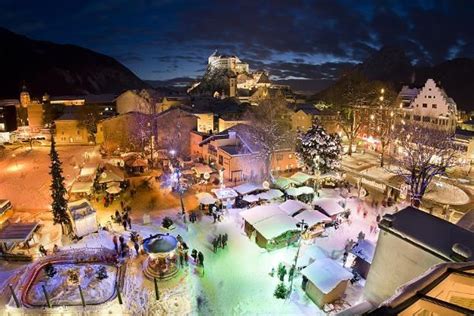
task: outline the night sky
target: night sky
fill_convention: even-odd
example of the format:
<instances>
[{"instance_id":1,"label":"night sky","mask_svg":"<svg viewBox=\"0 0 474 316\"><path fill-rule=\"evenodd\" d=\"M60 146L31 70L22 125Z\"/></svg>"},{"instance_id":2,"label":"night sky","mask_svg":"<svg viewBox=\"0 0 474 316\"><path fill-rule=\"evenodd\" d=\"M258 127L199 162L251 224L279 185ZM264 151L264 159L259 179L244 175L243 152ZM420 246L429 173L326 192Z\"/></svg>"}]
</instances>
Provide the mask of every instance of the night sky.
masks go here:
<instances>
[{"instance_id":1,"label":"night sky","mask_svg":"<svg viewBox=\"0 0 474 316\"><path fill-rule=\"evenodd\" d=\"M32 38L79 45L114 57L144 79L166 79L188 76L194 77L203 73L208 56L216 49L224 53L236 54L249 63L252 69L264 68L277 78L296 78L331 79L339 75L340 71L352 63L359 62L383 45L395 45L403 47L415 64L432 64L457 57L474 57L474 1L374 1L354 0L302 1L296 0L200 1L139 1L102 0L98 1L34 1L0 0L0 25Z\"/></svg>"}]
</instances>

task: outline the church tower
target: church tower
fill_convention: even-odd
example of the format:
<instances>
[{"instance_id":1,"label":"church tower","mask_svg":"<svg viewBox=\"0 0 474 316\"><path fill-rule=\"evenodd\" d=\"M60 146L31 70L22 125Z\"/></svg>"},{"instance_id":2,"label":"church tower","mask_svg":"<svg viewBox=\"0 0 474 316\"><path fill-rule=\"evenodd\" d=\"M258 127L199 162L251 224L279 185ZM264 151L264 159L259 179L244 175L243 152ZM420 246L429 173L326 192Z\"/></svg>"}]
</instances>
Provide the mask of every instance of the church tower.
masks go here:
<instances>
[{"instance_id":1,"label":"church tower","mask_svg":"<svg viewBox=\"0 0 474 316\"><path fill-rule=\"evenodd\" d=\"M23 84L22 89L20 95L20 103L23 108L27 108L30 103L31 103L31 98L29 93L25 84Z\"/></svg>"}]
</instances>

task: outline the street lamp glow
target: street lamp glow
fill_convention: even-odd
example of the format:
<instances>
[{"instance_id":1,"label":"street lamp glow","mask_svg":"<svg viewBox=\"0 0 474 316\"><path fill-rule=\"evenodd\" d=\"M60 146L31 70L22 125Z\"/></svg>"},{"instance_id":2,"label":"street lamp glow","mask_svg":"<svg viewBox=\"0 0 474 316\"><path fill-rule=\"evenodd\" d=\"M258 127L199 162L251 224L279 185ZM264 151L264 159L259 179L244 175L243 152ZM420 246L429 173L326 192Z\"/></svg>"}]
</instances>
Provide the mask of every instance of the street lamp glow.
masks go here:
<instances>
[{"instance_id":1,"label":"street lamp glow","mask_svg":"<svg viewBox=\"0 0 474 316\"><path fill-rule=\"evenodd\" d=\"M168 152L173 156L176 154L176 151L173 149Z\"/></svg>"},{"instance_id":2,"label":"street lamp glow","mask_svg":"<svg viewBox=\"0 0 474 316\"><path fill-rule=\"evenodd\" d=\"M385 91L383 87L380 91L382 95L383 94L384 94Z\"/></svg>"}]
</instances>

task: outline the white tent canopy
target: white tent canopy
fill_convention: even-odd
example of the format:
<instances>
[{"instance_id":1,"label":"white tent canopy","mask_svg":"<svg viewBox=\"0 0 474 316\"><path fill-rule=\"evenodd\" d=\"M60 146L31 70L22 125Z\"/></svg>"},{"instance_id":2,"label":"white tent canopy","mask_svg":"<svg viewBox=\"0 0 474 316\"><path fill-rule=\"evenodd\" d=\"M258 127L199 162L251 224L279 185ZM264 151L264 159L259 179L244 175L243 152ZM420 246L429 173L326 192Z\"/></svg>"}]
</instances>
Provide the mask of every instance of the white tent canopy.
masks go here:
<instances>
[{"instance_id":1,"label":"white tent canopy","mask_svg":"<svg viewBox=\"0 0 474 316\"><path fill-rule=\"evenodd\" d=\"M111 185L113 186L109 186L106 190L107 193L112 194L117 194L121 192L121 188L117 185Z\"/></svg>"},{"instance_id":2,"label":"white tent canopy","mask_svg":"<svg viewBox=\"0 0 474 316\"><path fill-rule=\"evenodd\" d=\"M331 221L331 218L325 215L318 211L314 210L306 210L296 215L294 218L298 221L304 220L304 222L308 224L310 227L320 223L329 222Z\"/></svg>"},{"instance_id":3,"label":"white tent canopy","mask_svg":"<svg viewBox=\"0 0 474 316\"><path fill-rule=\"evenodd\" d=\"M265 189L262 187L264 186L251 183L243 183L243 184L233 187L233 189L241 195L246 195L256 191L263 190Z\"/></svg>"},{"instance_id":4,"label":"white tent canopy","mask_svg":"<svg viewBox=\"0 0 474 316\"><path fill-rule=\"evenodd\" d=\"M301 269L301 274L305 276L315 287L325 294L330 293L340 282L349 280L352 278L352 274L340 265L335 261L328 258L324 258L317 260L302 270Z\"/></svg>"},{"instance_id":5,"label":"white tent canopy","mask_svg":"<svg viewBox=\"0 0 474 316\"><path fill-rule=\"evenodd\" d=\"M254 226L255 228L265 239L270 240L280 236L289 231L294 231L298 229L296 225L297 221L293 218L286 215L287 214L281 213L283 214L273 216L258 222Z\"/></svg>"},{"instance_id":6,"label":"white tent canopy","mask_svg":"<svg viewBox=\"0 0 474 316\"><path fill-rule=\"evenodd\" d=\"M279 206L284 212L290 216L292 216L297 212L304 209L311 209L311 206L308 205L300 201L294 200L288 200L279 205Z\"/></svg>"},{"instance_id":7,"label":"white tent canopy","mask_svg":"<svg viewBox=\"0 0 474 316\"><path fill-rule=\"evenodd\" d=\"M326 214L330 216L334 216L343 212L344 212L344 208L340 205L339 201L336 200L332 198L321 198L314 202L314 205L322 209Z\"/></svg>"},{"instance_id":8,"label":"white tent canopy","mask_svg":"<svg viewBox=\"0 0 474 316\"><path fill-rule=\"evenodd\" d=\"M253 225L258 222L266 219L276 215L283 215L288 216L275 204L269 204L265 205L260 205L240 212L240 214L249 224Z\"/></svg>"},{"instance_id":9,"label":"white tent canopy","mask_svg":"<svg viewBox=\"0 0 474 316\"><path fill-rule=\"evenodd\" d=\"M216 196L219 200L233 199L237 197L238 195L238 193L231 188L221 188L217 189L213 189L212 191Z\"/></svg>"}]
</instances>

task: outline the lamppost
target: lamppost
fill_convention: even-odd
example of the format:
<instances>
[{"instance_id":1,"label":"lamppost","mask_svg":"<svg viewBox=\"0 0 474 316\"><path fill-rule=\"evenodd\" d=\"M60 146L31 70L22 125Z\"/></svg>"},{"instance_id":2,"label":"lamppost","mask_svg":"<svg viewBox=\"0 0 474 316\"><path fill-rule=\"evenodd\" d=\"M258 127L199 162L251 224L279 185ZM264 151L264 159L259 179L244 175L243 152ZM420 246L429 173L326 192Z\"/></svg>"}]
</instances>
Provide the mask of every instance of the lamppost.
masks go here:
<instances>
[{"instance_id":1,"label":"lamppost","mask_svg":"<svg viewBox=\"0 0 474 316\"><path fill-rule=\"evenodd\" d=\"M302 219L301 221L296 224L296 226L299 230L300 232L297 252L295 257L293 269L295 269L291 278L290 287L288 293L288 298L291 294L293 286L293 282L295 277L297 267L297 263L301 246L302 235L304 234L309 227L309 225Z\"/></svg>"},{"instance_id":2,"label":"lamppost","mask_svg":"<svg viewBox=\"0 0 474 316\"><path fill-rule=\"evenodd\" d=\"M320 172L319 167L320 157L321 156L317 155L313 158L314 166L314 172L315 178L314 187L316 195L319 197L319 188Z\"/></svg>"}]
</instances>

